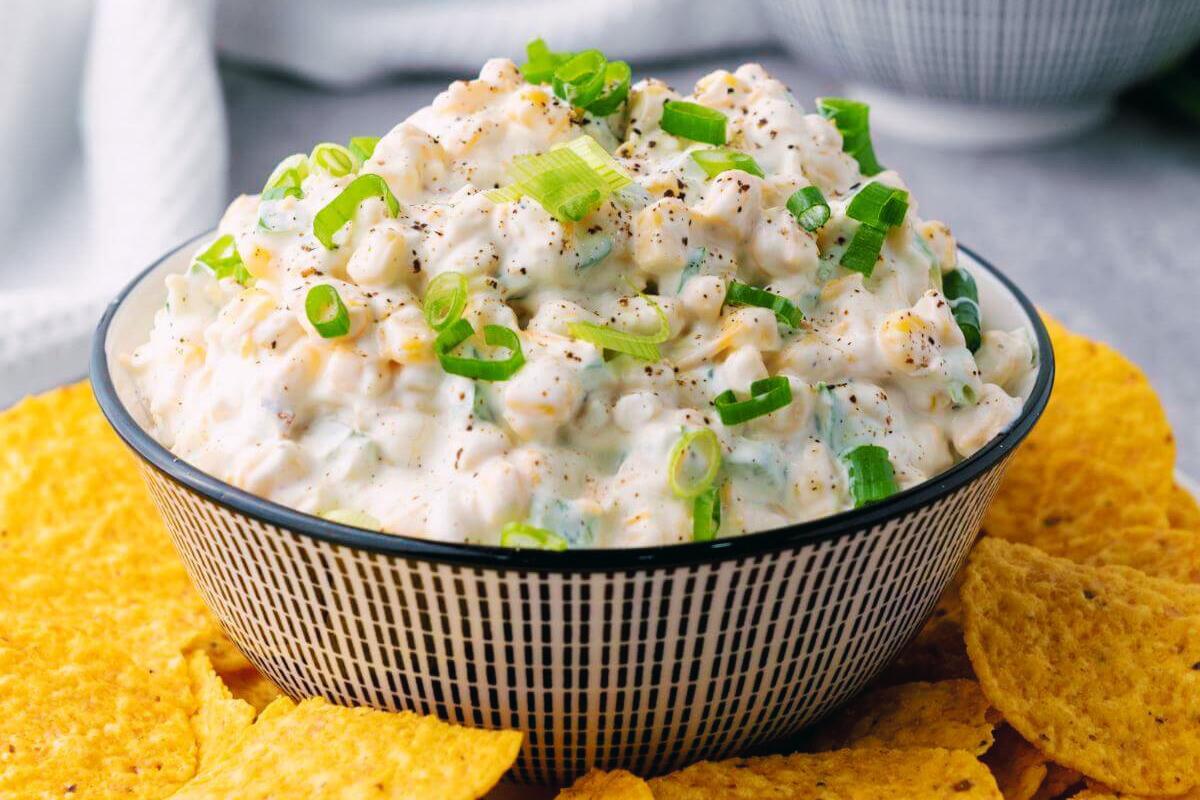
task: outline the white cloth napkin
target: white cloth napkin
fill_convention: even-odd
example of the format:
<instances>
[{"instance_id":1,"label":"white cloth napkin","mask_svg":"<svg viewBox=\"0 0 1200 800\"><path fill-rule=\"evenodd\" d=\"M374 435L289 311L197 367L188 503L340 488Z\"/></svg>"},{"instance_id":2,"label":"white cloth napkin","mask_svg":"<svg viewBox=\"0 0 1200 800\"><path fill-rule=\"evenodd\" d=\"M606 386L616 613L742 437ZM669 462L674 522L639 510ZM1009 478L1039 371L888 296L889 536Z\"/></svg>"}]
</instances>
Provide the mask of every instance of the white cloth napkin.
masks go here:
<instances>
[{"instance_id":1,"label":"white cloth napkin","mask_svg":"<svg viewBox=\"0 0 1200 800\"><path fill-rule=\"evenodd\" d=\"M602 3L571 3L558 0L341 0L57 0L51 3L30 1L5 6L6 35L0 65L6 83L0 94L0 152L8 154L0 190L0 376L0 408L28 393L85 375L91 332L105 304L131 277L176 244L215 224L227 200L228 136L214 52L337 87L404 71L471 73L490 55L520 56L525 42L540 34L556 49L604 48L630 59L674 58L716 48L750 46L768 39L754 4L721 0L608 0Z\"/></svg>"}]
</instances>

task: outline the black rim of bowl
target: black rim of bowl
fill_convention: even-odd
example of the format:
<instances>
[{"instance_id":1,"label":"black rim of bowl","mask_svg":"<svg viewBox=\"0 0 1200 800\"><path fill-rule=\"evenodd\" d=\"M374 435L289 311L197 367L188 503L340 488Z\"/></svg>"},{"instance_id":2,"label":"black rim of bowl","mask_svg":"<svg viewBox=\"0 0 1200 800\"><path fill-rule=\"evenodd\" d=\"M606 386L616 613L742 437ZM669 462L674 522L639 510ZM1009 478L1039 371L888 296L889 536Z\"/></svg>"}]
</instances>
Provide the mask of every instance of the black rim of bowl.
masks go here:
<instances>
[{"instance_id":1,"label":"black rim of bowl","mask_svg":"<svg viewBox=\"0 0 1200 800\"><path fill-rule=\"evenodd\" d=\"M1019 416L1009 429L969 457L936 476L875 505L801 523L725 539L639 548L588 548L554 552L446 542L376 532L331 522L245 492L196 468L171 453L138 424L118 396L109 370L105 344L111 320L122 303L150 272L201 237L195 237L160 257L125 286L104 312L93 339L90 366L91 385L102 411L118 435L143 459L175 481L236 512L307 537L382 554L425 561L479 567L572 573L673 567L764 554L832 538L867 532L870 528L930 504L965 485L993 467L1025 438L1047 405L1054 379L1054 356L1047 331L1032 303L1008 278L972 250L959 244L959 248L998 280L1020 304L1036 335L1039 358L1038 375Z\"/></svg>"}]
</instances>

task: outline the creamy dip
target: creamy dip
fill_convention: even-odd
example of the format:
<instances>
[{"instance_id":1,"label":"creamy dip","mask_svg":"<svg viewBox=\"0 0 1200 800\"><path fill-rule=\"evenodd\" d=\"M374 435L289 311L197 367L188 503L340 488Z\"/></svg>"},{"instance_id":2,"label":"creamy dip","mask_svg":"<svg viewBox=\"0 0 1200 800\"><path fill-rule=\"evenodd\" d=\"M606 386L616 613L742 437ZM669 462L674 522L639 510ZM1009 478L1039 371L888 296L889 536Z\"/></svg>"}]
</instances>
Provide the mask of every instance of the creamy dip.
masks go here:
<instances>
[{"instance_id":1,"label":"creamy dip","mask_svg":"<svg viewBox=\"0 0 1200 800\"><path fill-rule=\"evenodd\" d=\"M942 291L943 276L956 269L956 246L946 224L921 220L911 196L902 221L889 228L871 275L840 265L859 223L845 210L869 182L905 189L893 170L864 177L833 120L803 110L785 86L754 64L705 76L686 98L655 79L637 82L619 111L596 119L556 97L550 86L527 83L511 60L488 61L476 80L457 82L391 131L347 174L308 158L299 191L237 198L220 223L218 234L230 234L247 274L218 276L201 262L166 279L167 299L146 342L127 357L159 441L191 464L252 493L294 508L393 533L446 541L497 544L507 523L535 526L572 547L633 547L693 541L697 502L672 487L671 458L682 436L707 427L720 443L720 467L710 487L721 510L717 537L730 537L826 516L855 506L848 452L864 443L883 447L898 490L923 482L976 451L1011 424L1023 404L1019 393L1037 358L1025 331L985 330L972 353ZM541 154L586 134L600 144L633 181L574 222L557 220L532 196L497 202L487 192L510 184L513 156ZM465 277L470 291L463 316L477 332L490 323L518 332L524 364L505 380L476 380L444 370L421 302L431 279L451 270ZM750 156L765 177L730 169L711 178L691 154L712 147L662 130L664 102L695 102L726 115L727 147ZM379 197L366 198L327 248L314 234L314 217L359 175L380 175L399 205L394 216ZM713 400L728 390L744 402L754 381L784 378L792 400L781 408L737 424L724 425ZM669 332L656 361L607 351L567 329L580 321L647 336L660 329L662 312ZM325 338L304 310L309 290L322 283L334 287L349 319L345 334ZM792 327L767 308L725 301L734 280L788 298L804 317ZM810 233L785 206L794 192L809 185L819 188L831 209L828 221ZM501 360L510 352L474 337L456 349L458 355Z\"/></svg>"}]
</instances>

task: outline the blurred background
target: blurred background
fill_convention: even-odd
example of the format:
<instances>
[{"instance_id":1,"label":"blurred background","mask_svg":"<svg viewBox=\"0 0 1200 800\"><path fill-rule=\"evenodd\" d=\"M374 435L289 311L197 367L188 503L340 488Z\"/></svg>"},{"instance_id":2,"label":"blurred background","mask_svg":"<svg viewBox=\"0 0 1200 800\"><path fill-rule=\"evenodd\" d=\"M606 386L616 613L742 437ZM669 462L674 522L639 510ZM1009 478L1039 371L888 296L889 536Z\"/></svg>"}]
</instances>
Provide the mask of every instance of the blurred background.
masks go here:
<instances>
[{"instance_id":1,"label":"blurred background","mask_svg":"<svg viewBox=\"0 0 1200 800\"><path fill-rule=\"evenodd\" d=\"M107 301L131 277L178 242L211 227L235 194L256 192L281 156L357 135L381 135L431 99L453 79L472 77L488 56L522 59L525 42L540 35L557 51L595 47L632 63L635 77L655 75L684 91L711 69L760 61L810 108L815 95L844 95L870 101L876 153L908 182L925 217L947 220L958 239L1011 276L1039 305L1083 333L1110 342L1143 366L1162 395L1179 436L1182 469L1200 476L1200 357L1195 330L1200 307L1200 0L725 0L609 0L583 4L548 0L342 0L7 0L6 47L0 53L0 149L5 155L0 192L0 408L25 394L85 375L89 332Z\"/></svg>"}]
</instances>

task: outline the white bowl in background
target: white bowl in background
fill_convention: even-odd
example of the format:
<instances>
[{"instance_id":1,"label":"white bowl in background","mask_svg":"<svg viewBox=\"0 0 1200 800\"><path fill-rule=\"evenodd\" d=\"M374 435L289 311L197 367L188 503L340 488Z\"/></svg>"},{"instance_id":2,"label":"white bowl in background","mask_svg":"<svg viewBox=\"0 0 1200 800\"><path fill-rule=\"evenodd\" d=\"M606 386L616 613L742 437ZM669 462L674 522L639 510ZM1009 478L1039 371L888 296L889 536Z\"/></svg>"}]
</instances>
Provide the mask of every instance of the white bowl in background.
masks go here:
<instances>
[{"instance_id":1,"label":"white bowl in background","mask_svg":"<svg viewBox=\"0 0 1200 800\"><path fill-rule=\"evenodd\" d=\"M848 80L847 95L872 104L872 124L881 130L916 140L948 146L985 147L1009 146L1066 137L1099 122L1109 113L1115 94L1186 54L1200 38L1200 0L839 0L761 0L778 40L795 55Z\"/></svg>"}]
</instances>

